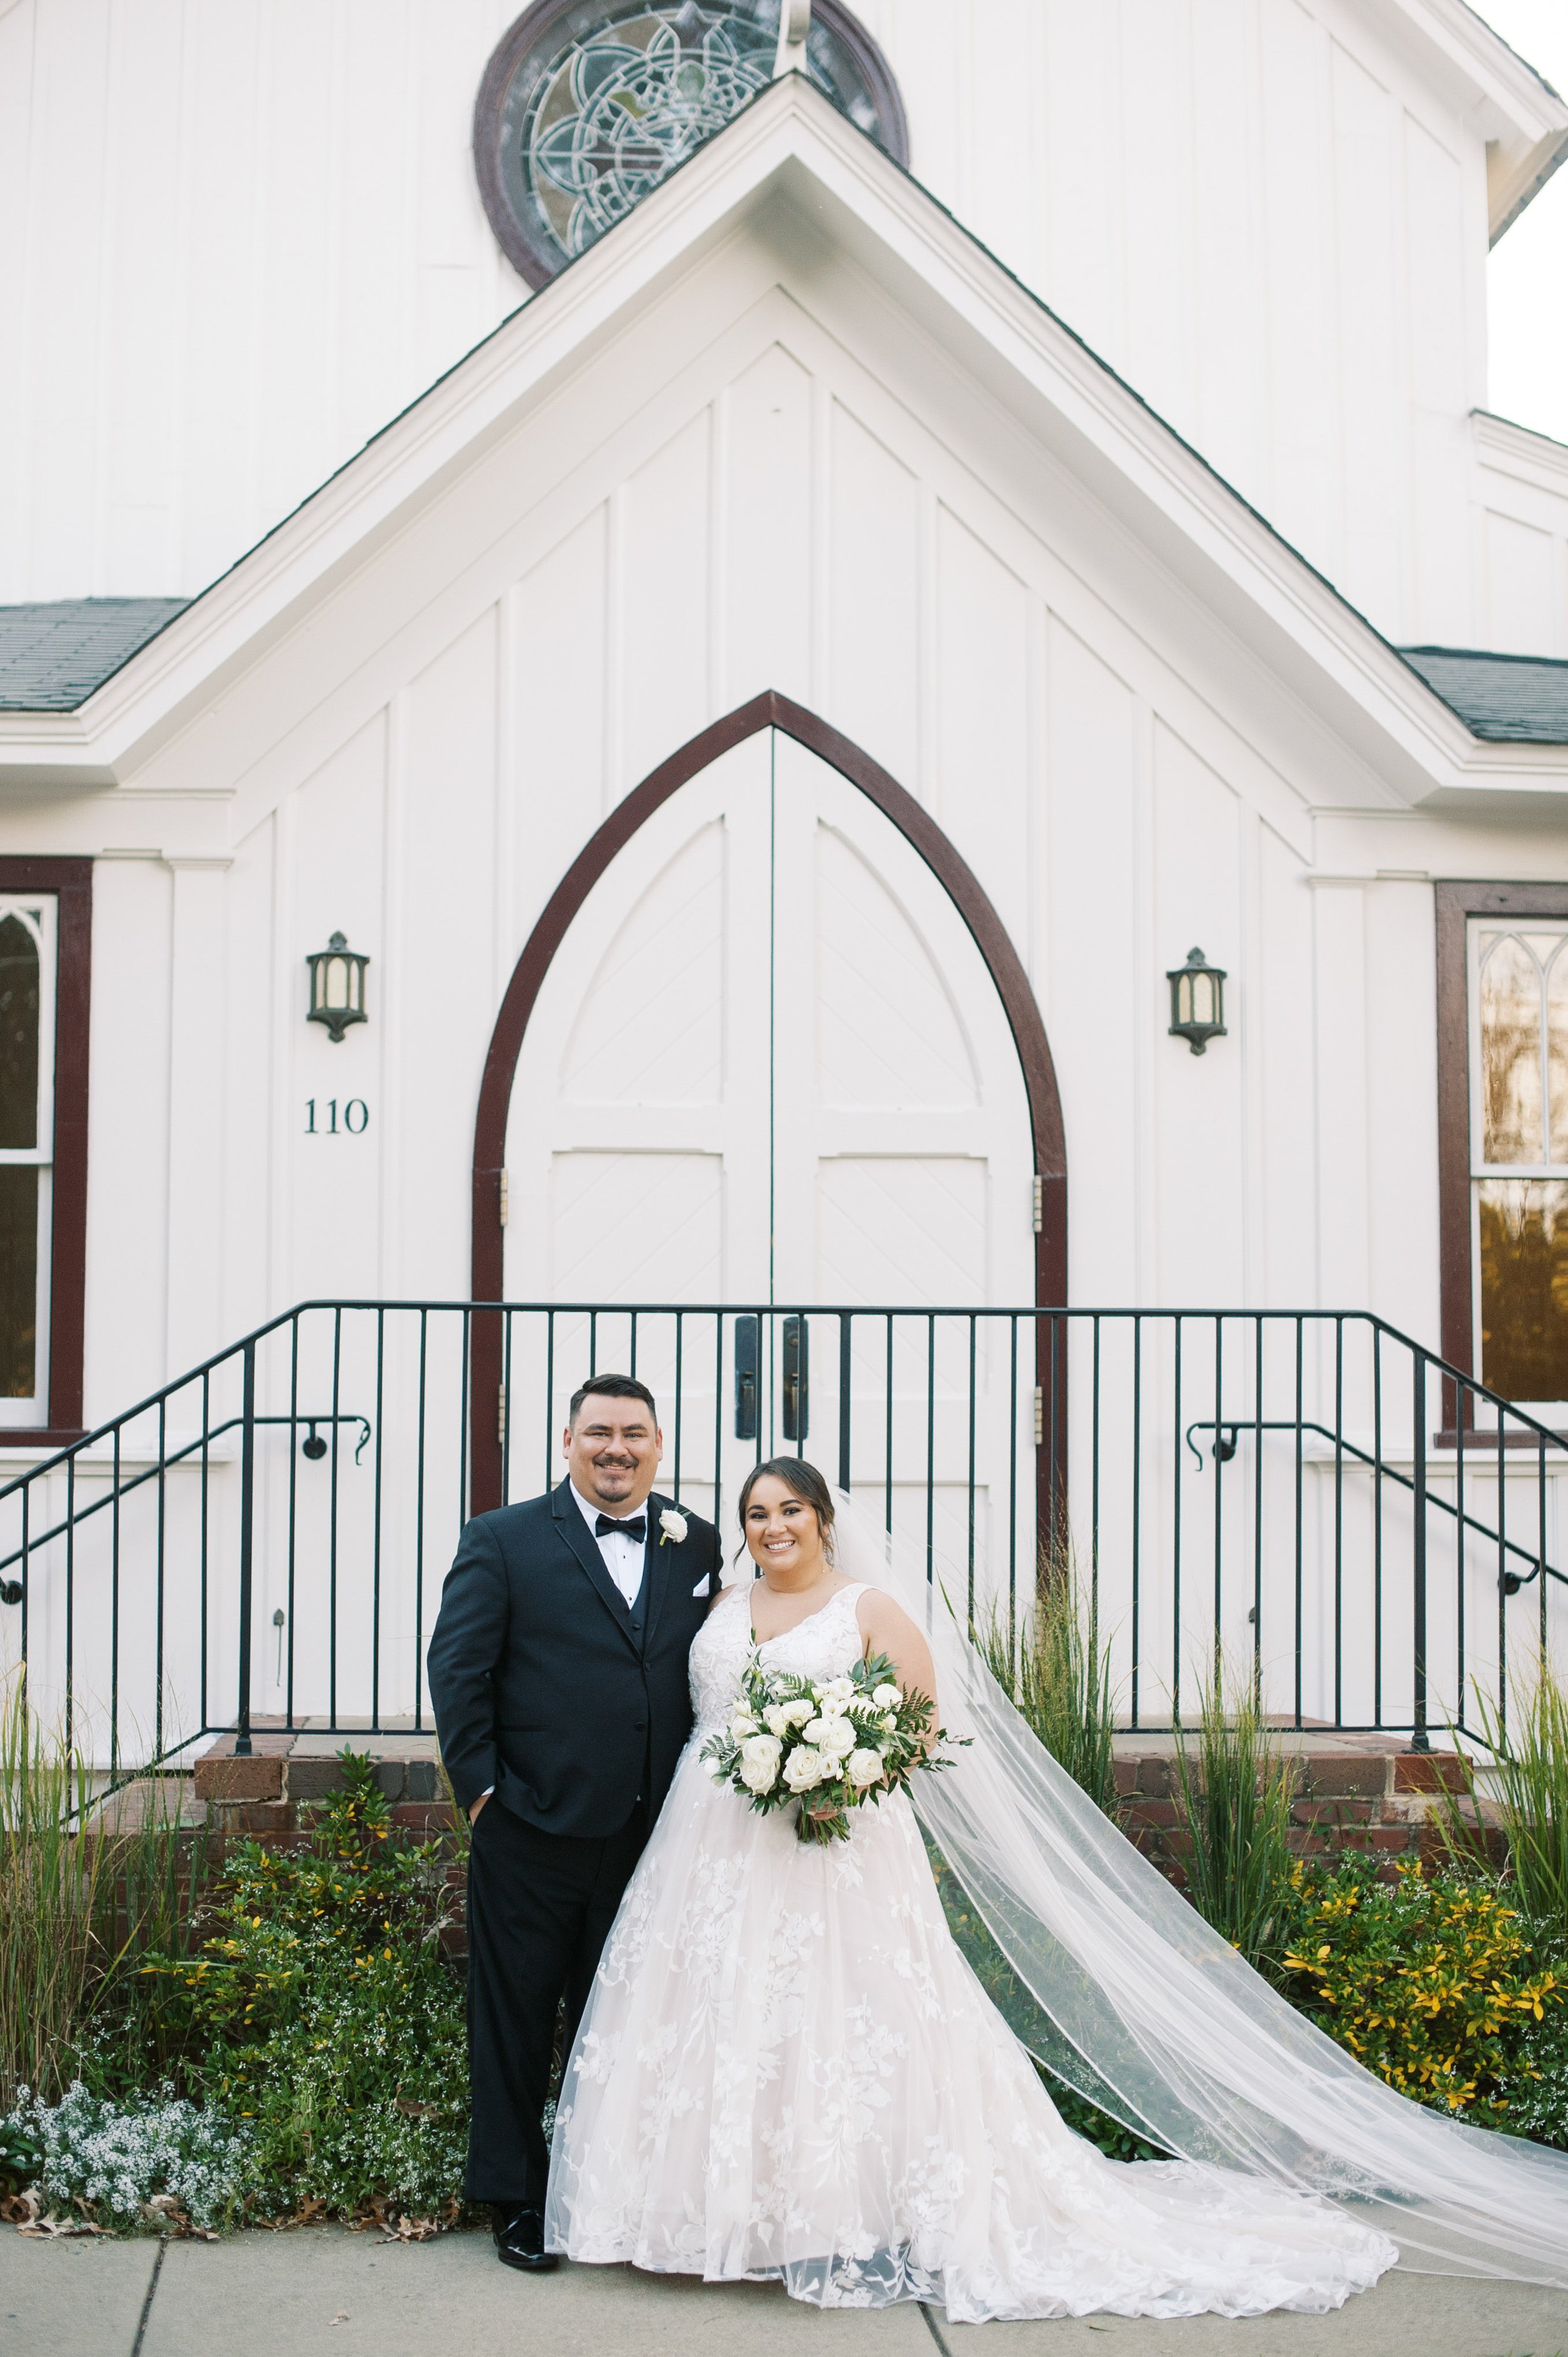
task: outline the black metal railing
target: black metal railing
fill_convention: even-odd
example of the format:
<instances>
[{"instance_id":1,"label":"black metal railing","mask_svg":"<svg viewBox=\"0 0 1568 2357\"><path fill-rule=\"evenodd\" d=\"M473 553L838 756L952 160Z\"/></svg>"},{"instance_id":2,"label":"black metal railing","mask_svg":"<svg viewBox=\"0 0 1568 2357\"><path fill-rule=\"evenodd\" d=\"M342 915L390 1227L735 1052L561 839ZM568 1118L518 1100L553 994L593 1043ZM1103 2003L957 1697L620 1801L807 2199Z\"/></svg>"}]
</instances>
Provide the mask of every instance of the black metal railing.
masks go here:
<instances>
[{"instance_id":1,"label":"black metal railing","mask_svg":"<svg viewBox=\"0 0 1568 2357\"><path fill-rule=\"evenodd\" d=\"M586 1373L616 1367L645 1377L659 1395L666 1446L661 1487L727 1529L746 1468L779 1450L808 1454L862 1501L972 1621L997 1614L1015 1638L1041 1569L1070 1555L1111 1654L1122 1716L1132 1728L1166 1727L1219 1661L1256 1669L1269 1712L1283 1725L1397 1734L1425 1749L1435 1728L1474 1732L1477 1684L1506 1725L1512 1684L1544 1653L1568 1658L1559 1496L1568 1474L1568 1440L1370 1315L1330 1312L390 1302L304 1303L0 1488L0 1668L25 1660L32 1707L112 1777L223 1732L249 1749L260 1727L390 1732L430 1727L423 1661L446 1564L466 1515L558 1480L567 1400Z\"/></svg>"}]
</instances>

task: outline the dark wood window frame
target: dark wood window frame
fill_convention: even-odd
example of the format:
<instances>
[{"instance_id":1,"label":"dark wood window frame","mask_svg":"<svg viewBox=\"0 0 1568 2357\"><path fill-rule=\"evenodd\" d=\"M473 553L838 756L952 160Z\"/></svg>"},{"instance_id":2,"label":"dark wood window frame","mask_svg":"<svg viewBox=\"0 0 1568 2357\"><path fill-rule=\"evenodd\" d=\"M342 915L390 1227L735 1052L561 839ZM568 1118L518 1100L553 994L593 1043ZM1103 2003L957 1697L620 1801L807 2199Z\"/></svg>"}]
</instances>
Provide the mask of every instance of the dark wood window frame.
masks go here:
<instances>
[{"instance_id":1,"label":"dark wood window frame","mask_svg":"<svg viewBox=\"0 0 1568 2357\"><path fill-rule=\"evenodd\" d=\"M1568 919L1568 883L1445 881L1435 884L1441 1351L1444 1360L1466 1374L1479 1375L1475 1363L1475 1310L1471 1201L1470 1017L1467 940L1470 919L1494 916L1520 921ZM1444 1385L1444 1425L1451 1433L1455 1422L1452 1385ZM1473 1421L1467 1404L1465 1423Z\"/></svg>"},{"instance_id":2,"label":"dark wood window frame","mask_svg":"<svg viewBox=\"0 0 1568 2357\"><path fill-rule=\"evenodd\" d=\"M82 1436L92 871L91 858L0 857L0 894L48 893L56 897L58 909L53 1141L49 1284L48 1420L44 1426L6 1425L5 1403L0 1400L0 1448L46 1448L66 1444Z\"/></svg>"}]
</instances>

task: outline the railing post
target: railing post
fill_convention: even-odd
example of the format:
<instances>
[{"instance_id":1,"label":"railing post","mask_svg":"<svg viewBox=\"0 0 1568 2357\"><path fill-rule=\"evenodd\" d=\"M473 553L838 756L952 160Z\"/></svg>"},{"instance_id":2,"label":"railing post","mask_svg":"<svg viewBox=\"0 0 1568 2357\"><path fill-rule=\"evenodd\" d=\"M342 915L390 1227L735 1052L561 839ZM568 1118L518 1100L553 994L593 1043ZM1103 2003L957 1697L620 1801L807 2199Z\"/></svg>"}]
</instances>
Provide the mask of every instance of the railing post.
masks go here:
<instances>
[{"instance_id":1,"label":"railing post","mask_svg":"<svg viewBox=\"0 0 1568 2357\"><path fill-rule=\"evenodd\" d=\"M243 1353L241 1491L240 1568L240 1614L236 1757L252 1755L251 1715L252 1707L252 1634L253 1567L255 1385L255 1348L253 1340L245 1343Z\"/></svg>"},{"instance_id":2,"label":"railing post","mask_svg":"<svg viewBox=\"0 0 1568 2357\"><path fill-rule=\"evenodd\" d=\"M847 1494L852 1488L852 1408L851 1389L852 1374L851 1311L840 1310L839 1317L840 1366L839 1371L839 1461L838 1486Z\"/></svg>"},{"instance_id":3,"label":"railing post","mask_svg":"<svg viewBox=\"0 0 1568 2357\"><path fill-rule=\"evenodd\" d=\"M1412 1544L1413 1728L1411 1750L1427 1753L1431 1748L1427 1726L1427 1570L1425 1390L1425 1355L1418 1347L1413 1353L1413 1540Z\"/></svg>"}]
</instances>

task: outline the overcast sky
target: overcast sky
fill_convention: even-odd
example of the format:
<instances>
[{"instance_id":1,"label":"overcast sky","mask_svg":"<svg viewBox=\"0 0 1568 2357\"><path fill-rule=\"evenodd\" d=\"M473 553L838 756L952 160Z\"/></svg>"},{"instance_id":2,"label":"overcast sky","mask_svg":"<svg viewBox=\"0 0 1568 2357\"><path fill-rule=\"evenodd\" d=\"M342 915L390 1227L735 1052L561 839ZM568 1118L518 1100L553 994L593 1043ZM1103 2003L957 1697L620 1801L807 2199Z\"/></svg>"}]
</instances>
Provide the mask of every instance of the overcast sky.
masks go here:
<instances>
[{"instance_id":1,"label":"overcast sky","mask_svg":"<svg viewBox=\"0 0 1568 2357\"><path fill-rule=\"evenodd\" d=\"M1489 260L1489 408L1505 416L1568 444L1568 164L1564 164L1501 240ZM1568 0L1481 0L1479 13L1560 92L1568 93Z\"/></svg>"}]
</instances>

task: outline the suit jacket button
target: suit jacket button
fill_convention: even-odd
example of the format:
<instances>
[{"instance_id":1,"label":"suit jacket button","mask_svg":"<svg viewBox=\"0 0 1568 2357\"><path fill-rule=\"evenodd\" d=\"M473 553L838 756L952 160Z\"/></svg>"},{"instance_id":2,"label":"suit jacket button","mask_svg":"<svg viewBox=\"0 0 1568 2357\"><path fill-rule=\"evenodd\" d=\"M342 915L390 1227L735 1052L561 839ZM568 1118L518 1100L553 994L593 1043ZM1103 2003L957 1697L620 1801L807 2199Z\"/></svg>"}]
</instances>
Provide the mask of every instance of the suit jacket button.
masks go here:
<instances>
[{"instance_id":1,"label":"suit jacket button","mask_svg":"<svg viewBox=\"0 0 1568 2357\"><path fill-rule=\"evenodd\" d=\"M633 1723L633 1732L646 1732L646 1720L639 1719Z\"/></svg>"}]
</instances>

